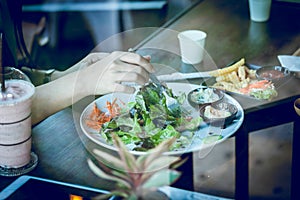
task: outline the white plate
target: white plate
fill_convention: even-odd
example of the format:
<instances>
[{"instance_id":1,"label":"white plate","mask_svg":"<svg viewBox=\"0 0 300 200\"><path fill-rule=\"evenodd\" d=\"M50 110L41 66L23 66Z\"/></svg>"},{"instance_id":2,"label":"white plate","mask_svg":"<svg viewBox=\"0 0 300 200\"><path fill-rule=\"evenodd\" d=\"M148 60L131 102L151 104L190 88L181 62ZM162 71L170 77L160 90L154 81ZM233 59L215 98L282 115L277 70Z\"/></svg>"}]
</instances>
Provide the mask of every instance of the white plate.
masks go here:
<instances>
[{"instance_id":1,"label":"white plate","mask_svg":"<svg viewBox=\"0 0 300 200\"><path fill-rule=\"evenodd\" d=\"M196 151L200 150L204 148L211 147L214 145L223 141L234 134L239 128L242 124L244 119L244 113L242 108L240 104L233 98L227 94L224 95L227 101L237 106L238 110L237 116L235 120L229 125L223 129L216 127L210 126L203 122L198 130L196 131L190 146L183 150L165 152L170 155L176 155ZM117 98L117 102L120 106L134 100L134 95L132 95L121 93L112 93L103 96L97 99L88 105L84 110L81 115L80 120L80 125L83 132L87 137L97 144L109 149L116 151L118 150L114 146L107 143L97 131L91 128L86 125L85 120L88 119L91 112L95 102L100 110L105 110L106 103L107 101L111 102ZM178 95L183 92L187 94L191 91L199 87L199 85L196 85L184 83L167 83L168 87L172 89L173 93ZM202 142L205 137L213 134L218 134L224 137L213 144L205 144ZM187 101L184 103L184 107L191 112L192 117L196 117L200 114L196 109L190 106ZM140 155L145 154L145 152L131 151L134 155Z\"/></svg>"}]
</instances>

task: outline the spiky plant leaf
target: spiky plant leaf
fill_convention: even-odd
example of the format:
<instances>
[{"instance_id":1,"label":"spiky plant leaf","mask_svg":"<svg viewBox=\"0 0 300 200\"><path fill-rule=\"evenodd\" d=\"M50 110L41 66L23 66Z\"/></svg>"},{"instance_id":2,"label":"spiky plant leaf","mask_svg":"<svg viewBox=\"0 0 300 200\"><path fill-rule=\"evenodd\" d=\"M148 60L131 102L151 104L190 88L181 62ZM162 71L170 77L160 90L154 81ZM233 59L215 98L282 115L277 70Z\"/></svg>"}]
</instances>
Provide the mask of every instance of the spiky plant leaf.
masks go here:
<instances>
[{"instance_id":1,"label":"spiky plant leaf","mask_svg":"<svg viewBox=\"0 0 300 200\"><path fill-rule=\"evenodd\" d=\"M167 168L173 163L180 160L180 157L170 156L165 156L161 155L163 156L157 157L158 158L154 160L147 166L146 166L145 170L146 172L151 171L155 171L165 168Z\"/></svg>"},{"instance_id":2,"label":"spiky plant leaf","mask_svg":"<svg viewBox=\"0 0 300 200\"><path fill-rule=\"evenodd\" d=\"M99 168L89 159L88 160L88 164L90 168L95 174L101 178L109 180L114 181L126 188L131 189L131 185L127 182L122 179L119 178L114 176L109 175L104 172Z\"/></svg>"},{"instance_id":3,"label":"spiky plant leaf","mask_svg":"<svg viewBox=\"0 0 300 200\"><path fill-rule=\"evenodd\" d=\"M96 156L97 160L107 165L111 168L116 169L122 171L126 170L125 169L124 162L113 155L110 154L99 150L98 149L94 149L93 151Z\"/></svg>"},{"instance_id":4,"label":"spiky plant leaf","mask_svg":"<svg viewBox=\"0 0 300 200\"><path fill-rule=\"evenodd\" d=\"M156 173L152 174L150 178L142 185L142 188L157 188L163 186L170 185L173 183L180 177L181 173L175 170L169 169L165 169L163 170L157 171Z\"/></svg>"},{"instance_id":5,"label":"spiky plant leaf","mask_svg":"<svg viewBox=\"0 0 300 200\"><path fill-rule=\"evenodd\" d=\"M138 157L137 156L136 162L140 169L141 167L141 169L145 168L145 162L147 158L149 155L149 153L145 153L147 154L142 155Z\"/></svg>"},{"instance_id":6,"label":"spiky plant leaf","mask_svg":"<svg viewBox=\"0 0 300 200\"><path fill-rule=\"evenodd\" d=\"M169 150L176 138L172 138L162 143L144 155L140 156L136 159L128 150L124 144L117 135L113 135L114 143L117 148L120 159L116 158L111 158L111 154L104 154L100 151L96 151L97 157L108 161L105 163L112 163L109 169L103 171L99 168L89 159L88 163L93 172L100 177L106 179L111 180L116 182L116 189L110 193L126 199L135 198L140 195L140 189L146 191L150 189L154 189L158 187L171 184L177 180L181 174L181 173L169 167L171 163L173 167L179 166L181 157L169 156L163 155L163 153ZM123 166L125 170L123 171L119 171L120 167L110 168L119 164Z\"/></svg>"},{"instance_id":7,"label":"spiky plant leaf","mask_svg":"<svg viewBox=\"0 0 300 200\"><path fill-rule=\"evenodd\" d=\"M178 163L182 164L181 159L180 157L170 156L162 156L153 161L145 170L142 176L142 178L141 182L143 183L147 181L153 174L160 170L167 169L165 168L173 169L175 168L171 167L172 165L173 167L174 163ZM181 165L176 165L179 166Z\"/></svg>"},{"instance_id":8,"label":"spiky plant leaf","mask_svg":"<svg viewBox=\"0 0 300 200\"><path fill-rule=\"evenodd\" d=\"M147 157L145 158L141 158L141 160L144 160L144 166L146 166L151 165L149 164L158 157L165 152L169 151L170 148L173 143L175 142L176 138L174 137L164 141L157 146L153 149L149 150L149 153L145 155ZM138 162L140 162L139 160Z\"/></svg>"},{"instance_id":9,"label":"spiky plant leaf","mask_svg":"<svg viewBox=\"0 0 300 200\"><path fill-rule=\"evenodd\" d=\"M125 167L128 172L138 172L139 170L138 166L137 165L135 157L128 151L126 146L125 145L117 135L113 134L112 136L116 147L120 156L122 161L125 163Z\"/></svg>"},{"instance_id":10,"label":"spiky plant leaf","mask_svg":"<svg viewBox=\"0 0 300 200\"><path fill-rule=\"evenodd\" d=\"M188 160L188 157L187 157L183 159L181 158L175 162L172 163L170 167L171 169L175 169L179 167Z\"/></svg>"},{"instance_id":11,"label":"spiky plant leaf","mask_svg":"<svg viewBox=\"0 0 300 200\"><path fill-rule=\"evenodd\" d=\"M164 141L159 145L153 149L149 150L146 154L143 155L138 157L137 160L138 165L143 167L144 168L150 164L153 159L155 159L160 156L165 152L169 150L170 147L175 140L175 138L171 138L171 139Z\"/></svg>"},{"instance_id":12,"label":"spiky plant leaf","mask_svg":"<svg viewBox=\"0 0 300 200\"><path fill-rule=\"evenodd\" d=\"M111 170L110 173L112 175L122 179L125 181L130 182L131 180L127 172L115 170Z\"/></svg>"}]
</instances>

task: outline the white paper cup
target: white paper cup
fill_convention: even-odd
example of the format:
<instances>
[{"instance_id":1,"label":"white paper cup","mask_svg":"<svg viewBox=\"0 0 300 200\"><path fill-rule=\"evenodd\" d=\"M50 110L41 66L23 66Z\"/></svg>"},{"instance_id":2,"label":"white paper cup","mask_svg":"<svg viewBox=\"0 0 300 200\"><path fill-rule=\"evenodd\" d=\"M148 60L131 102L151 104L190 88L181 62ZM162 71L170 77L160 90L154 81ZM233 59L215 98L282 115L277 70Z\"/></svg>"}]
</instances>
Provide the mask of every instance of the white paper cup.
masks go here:
<instances>
[{"instance_id":1,"label":"white paper cup","mask_svg":"<svg viewBox=\"0 0 300 200\"><path fill-rule=\"evenodd\" d=\"M252 21L259 22L264 22L268 20L270 15L271 4L272 0L249 0L249 5L250 17Z\"/></svg>"},{"instance_id":2,"label":"white paper cup","mask_svg":"<svg viewBox=\"0 0 300 200\"><path fill-rule=\"evenodd\" d=\"M199 30L189 30L181 32L178 35L179 42L182 61L183 62L189 64L197 64L201 62L203 58L205 44L205 40L207 36L208 35L204 32Z\"/></svg>"}]
</instances>

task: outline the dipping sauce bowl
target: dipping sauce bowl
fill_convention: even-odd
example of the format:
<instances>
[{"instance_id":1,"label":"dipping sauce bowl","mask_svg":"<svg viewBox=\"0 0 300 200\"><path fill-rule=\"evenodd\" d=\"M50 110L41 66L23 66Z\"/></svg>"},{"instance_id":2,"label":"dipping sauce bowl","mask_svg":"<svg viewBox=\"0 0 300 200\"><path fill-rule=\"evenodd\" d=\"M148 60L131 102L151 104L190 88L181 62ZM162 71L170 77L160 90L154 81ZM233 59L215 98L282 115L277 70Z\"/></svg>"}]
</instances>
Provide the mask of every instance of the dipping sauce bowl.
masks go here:
<instances>
[{"instance_id":1,"label":"dipping sauce bowl","mask_svg":"<svg viewBox=\"0 0 300 200\"><path fill-rule=\"evenodd\" d=\"M200 107L214 103L218 102L222 100L224 96L224 92L221 90L215 88L203 86L193 90L192 91L188 93L188 102L189 102L191 106L200 108Z\"/></svg>"},{"instance_id":2,"label":"dipping sauce bowl","mask_svg":"<svg viewBox=\"0 0 300 200\"><path fill-rule=\"evenodd\" d=\"M289 78L291 73L290 72L287 68L280 66L265 66L256 70L256 77L261 80L267 80L272 81L275 85L278 84L279 84L285 81Z\"/></svg>"},{"instance_id":3,"label":"dipping sauce bowl","mask_svg":"<svg viewBox=\"0 0 300 200\"><path fill-rule=\"evenodd\" d=\"M201 107L199 111L200 113L200 115L206 123L210 124L213 126L221 127L222 128L226 128L227 125L231 124L236 117L238 110L238 108L234 105L230 103L224 102L218 102L212 104Z\"/></svg>"}]
</instances>

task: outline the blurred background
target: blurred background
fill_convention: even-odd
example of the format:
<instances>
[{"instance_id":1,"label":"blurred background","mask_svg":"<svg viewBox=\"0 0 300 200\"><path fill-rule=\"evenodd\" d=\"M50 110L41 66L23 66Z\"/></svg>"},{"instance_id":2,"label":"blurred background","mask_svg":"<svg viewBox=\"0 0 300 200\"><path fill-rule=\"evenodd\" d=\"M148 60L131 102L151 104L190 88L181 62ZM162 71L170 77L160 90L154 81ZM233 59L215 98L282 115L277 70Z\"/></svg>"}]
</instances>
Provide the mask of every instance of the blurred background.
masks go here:
<instances>
[{"instance_id":1,"label":"blurred background","mask_svg":"<svg viewBox=\"0 0 300 200\"><path fill-rule=\"evenodd\" d=\"M108 0L23 0L23 31L27 45L34 60L38 65L45 69L52 68L63 70L74 64L84 57L98 44L112 36L118 33L142 27L160 27L174 19L186 10L192 7L194 3L199 2L199 0ZM100 51L110 51L110 49L103 49Z\"/></svg>"},{"instance_id":2,"label":"blurred background","mask_svg":"<svg viewBox=\"0 0 300 200\"><path fill-rule=\"evenodd\" d=\"M160 27L170 23L184 12L202 0L22 0L22 26L25 43L35 63L42 69L54 68L60 70L66 69L80 60L93 50L96 46L116 34L134 29L149 27ZM250 167L250 192L254 199L289 199L290 194L291 166L291 155L292 129L291 124L286 124L250 134ZM232 196L234 189L234 154L234 137L217 146L209 155L202 159L196 158L194 171L195 177L195 190L201 192ZM263 40L259 31L263 33L273 34L279 38L287 36L278 35L275 29L265 30L267 26L250 22L249 38L255 42L257 38ZM296 13L286 13L281 5L274 8L278 12L283 12L279 22L285 22L290 17L300 15ZM216 49L209 49L221 64L225 62ZM292 31L298 27L292 27L287 23L280 23L282 28ZM136 44L152 33L152 28L141 38L135 38ZM233 6L222 0L222 10L228 6ZM273 0L273 2L290 2L287 0ZM249 10L245 6L243 10L237 12L245 12ZM255 43L254 48L249 47L249 51L255 51ZM289 0L299 4L300 0ZM105 48L100 51L111 51ZM127 50L128 46L124 46L123 50ZM296 4L288 4L289 7ZM209 20L203 19L205 23Z\"/></svg>"}]
</instances>

